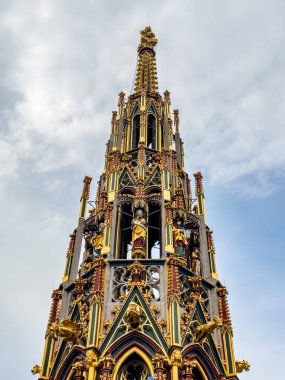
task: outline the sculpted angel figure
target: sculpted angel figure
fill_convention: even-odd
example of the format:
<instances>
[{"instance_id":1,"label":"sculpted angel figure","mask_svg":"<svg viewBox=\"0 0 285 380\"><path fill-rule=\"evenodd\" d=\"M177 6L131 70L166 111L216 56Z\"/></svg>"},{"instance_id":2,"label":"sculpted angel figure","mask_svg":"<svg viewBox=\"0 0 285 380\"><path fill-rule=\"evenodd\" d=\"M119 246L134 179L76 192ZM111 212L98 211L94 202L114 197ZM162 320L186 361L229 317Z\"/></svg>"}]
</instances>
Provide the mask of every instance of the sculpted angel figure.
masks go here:
<instances>
[{"instance_id":1,"label":"sculpted angel figure","mask_svg":"<svg viewBox=\"0 0 285 380\"><path fill-rule=\"evenodd\" d=\"M136 217L132 220L132 238L133 248L141 248L145 249L146 245L147 224L145 218L144 220L143 210L139 209L136 213Z\"/></svg>"}]
</instances>

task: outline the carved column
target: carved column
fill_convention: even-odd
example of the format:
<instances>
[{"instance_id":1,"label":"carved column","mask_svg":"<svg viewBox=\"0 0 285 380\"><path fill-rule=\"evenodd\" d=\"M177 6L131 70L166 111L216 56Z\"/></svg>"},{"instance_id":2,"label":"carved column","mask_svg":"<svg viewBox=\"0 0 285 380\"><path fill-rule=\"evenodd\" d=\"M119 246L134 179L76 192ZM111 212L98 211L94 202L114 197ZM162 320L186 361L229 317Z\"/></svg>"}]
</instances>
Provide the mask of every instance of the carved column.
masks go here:
<instances>
[{"instance_id":1,"label":"carved column","mask_svg":"<svg viewBox=\"0 0 285 380\"><path fill-rule=\"evenodd\" d=\"M198 212L199 215L204 215L204 219L205 217L204 198L204 193L202 180L203 178L201 172L196 172L195 174L194 172L195 182L195 191L197 200Z\"/></svg>"},{"instance_id":2,"label":"carved column","mask_svg":"<svg viewBox=\"0 0 285 380\"><path fill-rule=\"evenodd\" d=\"M220 286L217 290L219 309L219 314L223 324L222 331L221 336L222 334L222 351L226 364L226 370L227 376L231 375L232 376L236 374L236 369L235 358L233 348L233 337L232 339L233 334L231 320L228 303L227 296L228 293L226 287Z\"/></svg>"},{"instance_id":3,"label":"carved column","mask_svg":"<svg viewBox=\"0 0 285 380\"><path fill-rule=\"evenodd\" d=\"M167 269L168 293L167 297L168 303L168 329L170 336L170 342L171 346L180 347L181 345L181 337L180 314L180 307L179 298L180 300L179 280L178 261L176 257L171 256L167 258Z\"/></svg>"},{"instance_id":4,"label":"carved column","mask_svg":"<svg viewBox=\"0 0 285 380\"><path fill-rule=\"evenodd\" d=\"M211 275L213 278L218 279L217 271L216 269L215 252L215 248L212 235L213 231L211 231L208 229L206 230L207 236L207 242L209 259L210 263Z\"/></svg>"},{"instance_id":5,"label":"carved column","mask_svg":"<svg viewBox=\"0 0 285 380\"><path fill-rule=\"evenodd\" d=\"M84 372L86 371L86 366L83 360L79 360L81 361L78 361L72 365L72 369L75 373L74 377L74 380L85 380Z\"/></svg>"},{"instance_id":6,"label":"carved column","mask_svg":"<svg viewBox=\"0 0 285 380\"><path fill-rule=\"evenodd\" d=\"M73 257L75 244L76 234L74 231L71 235L70 233L70 240L66 256L66 263L64 273L64 277L63 275L62 282L68 281L70 272L71 267L72 257Z\"/></svg>"},{"instance_id":7,"label":"carved column","mask_svg":"<svg viewBox=\"0 0 285 380\"><path fill-rule=\"evenodd\" d=\"M45 342L44 353L42 360L42 364L40 368L40 375L39 379L47 379L49 374L50 366L52 362L54 349L55 339L49 335L49 329L52 324L57 322L61 299L62 299L62 290L54 290L52 294L52 302L47 329Z\"/></svg>"},{"instance_id":8,"label":"carved column","mask_svg":"<svg viewBox=\"0 0 285 380\"><path fill-rule=\"evenodd\" d=\"M88 380L95 380L96 376L96 370L98 366L97 360L97 356L93 350L87 350L85 360L88 371Z\"/></svg>"},{"instance_id":9,"label":"carved column","mask_svg":"<svg viewBox=\"0 0 285 380\"><path fill-rule=\"evenodd\" d=\"M171 380L180 380L179 375L179 368L181 365L182 356L180 351L178 350L174 350L171 356L172 367L171 372Z\"/></svg>"},{"instance_id":10,"label":"carved column","mask_svg":"<svg viewBox=\"0 0 285 380\"><path fill-rule=\"evenodd\" d=\"M83 227L86 214L88 206L88 202L90 193L90 185L93 177L85 176L83 183L83 189L82 194L80 200L79 215L78 222L78 226L76 230L76 235L74 244L73 253L71 260L69 272L64 276L63 281L67 281L68 280L73 281L77 278L79 263L82 244L83 232Z\"/></svg>"},{"instance_id":11,"label":"carved column","mask_svg":"<svg viewBox=\"0 0 285 380\"><path fill-rule=\"evenodd\" d=\"M98 347L99 341L100 336L99 335L103 325L102 320L102 307L104 299L105 275L105 270L107 259L103 258L104 257L100 257L94 260L94 269L95 267L94 275L93 302L90 308L89 324L88 329L88 346Z\"/></svg>"}]
</instances>

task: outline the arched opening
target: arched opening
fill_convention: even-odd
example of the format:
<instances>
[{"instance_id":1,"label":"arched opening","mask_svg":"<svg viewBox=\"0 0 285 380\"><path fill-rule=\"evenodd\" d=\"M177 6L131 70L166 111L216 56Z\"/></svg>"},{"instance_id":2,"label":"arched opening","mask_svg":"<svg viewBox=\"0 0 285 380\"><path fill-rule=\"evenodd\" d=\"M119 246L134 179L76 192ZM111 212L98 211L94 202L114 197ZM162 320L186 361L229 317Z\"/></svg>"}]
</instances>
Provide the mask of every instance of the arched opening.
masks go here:
<instances>
[{"instance_id":1,"label":"arched opening","mask_svg":"<svg viewBox=\"0 0 285 380\"><path fill-rule=\"evenodd\" d=\"M149 202L148 207L148 236L147 234L148 242L148 257L153 259L157 259L161 257L161 205L157 202Z\"/></svg>"},{"instance_id":2,"label":"arched opening","mask_svg":"<svg viewBox=\"0 0 285 380\"><path fill-rule=\"evenodd\" d=\"M155 133L156 119L151 113L149 116L148 114L147 132L147 148L154 149L155 149Z\"/></svg>"},{"instance_id":3,"label":"arched opening","mask_svg":"<svg viewBox=\"0 0 285 380\"><path fill-rule=\"evenodd\" d=\"M201 373L199 369L196 367L194 368L193 369L193 380L204 380L205 378Z\"/></svg>"},{"instance_id":4,"label":"arched opening","mask_svg":"<svg viewBox=\"0 0 285 380\"><path fill-rule=\"evenodd\" d=\"M150 371L148 366L147 365L140 356L135 353L134 353L123 363L117 375L116 380L147 380L147 379L150 375Z\"/></svg>"},{"instance_id":5,"label":"arched opening","mask_svg":"<svg viewBox=\"0 0 285 380\"><path fill-rule=\"evenodd\" d=\"M131 223L133 218L131 204L129 203L123 203L118 209L118 222L117 235L118 239L117 250L117 258L122 259L131 259L132 241L132 232Z\"/></svg>"},{"instance_id":6,"label":"arched opening","mask_svg":"<svg viewBox=\"0 0 285 380\"><path fill-rule=\"evenodd\" d=\"M165 147L164 146L164 126L163 121L160 126L161 134L161 148ZM162 120L164 120L164 116L163 115Z\"/></svg>"},{"instance_id":7,"label":"arched opening","mask_svg":"<svg viewBox=\"0 0 285 380\"><path fill-rule=\"evenodd\" d=\"M140 115L136 115L133 119L133 134L132 145L132 149L134 149L138 147L140 135Z\"/></svg>"}]
</instances>

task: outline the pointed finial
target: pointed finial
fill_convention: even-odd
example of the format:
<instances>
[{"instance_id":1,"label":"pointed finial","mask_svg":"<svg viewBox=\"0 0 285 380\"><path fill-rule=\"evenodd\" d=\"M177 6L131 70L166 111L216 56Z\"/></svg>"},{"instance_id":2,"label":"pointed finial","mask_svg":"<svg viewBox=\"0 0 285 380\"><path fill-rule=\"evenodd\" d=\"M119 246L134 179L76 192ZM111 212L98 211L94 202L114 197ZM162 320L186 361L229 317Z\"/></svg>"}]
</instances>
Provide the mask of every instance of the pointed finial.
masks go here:
<instances>
[{"instance_id":1,"label":"pointed finial","mask_svg":"<svg viewBox=\"0 0 285 380\"><path fill-rule=\"evenodd\" d=\"M156 40L155 35L152 31L150 26L147 26L145 29L140 32L141 36L141 40L139 46L138 45L138 50L139 54L143 49L151 49L153 52L153 47L157 45L157 38Z\"/></svg>"}]
</instances>

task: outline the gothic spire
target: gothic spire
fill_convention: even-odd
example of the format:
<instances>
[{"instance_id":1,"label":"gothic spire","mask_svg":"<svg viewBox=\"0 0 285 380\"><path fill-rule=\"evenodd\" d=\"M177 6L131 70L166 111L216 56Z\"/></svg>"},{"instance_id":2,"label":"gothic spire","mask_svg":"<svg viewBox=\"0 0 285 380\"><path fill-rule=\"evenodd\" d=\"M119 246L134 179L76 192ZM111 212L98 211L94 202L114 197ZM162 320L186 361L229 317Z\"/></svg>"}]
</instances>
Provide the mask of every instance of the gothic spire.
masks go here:
<instances>
[{"instance_id":1,"label":"gothic spire","mask_svg":"<svg viewBox=\"0 0 285 380\"><path fill-rule=\"evenodd\" d=\"M136 73L135 86L134 93L140 93L144 89L150 92L157 92L158 90L157 72L156 65L155 52L154 48L157 44L157 40L154 33L152 31L150 25L144 29L144 30L140 32L141 36L140 43L138 47L138 53L139 55L138 60L138 64Z\"/></svg>"}]
</instances>

